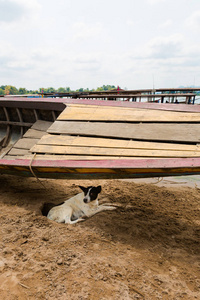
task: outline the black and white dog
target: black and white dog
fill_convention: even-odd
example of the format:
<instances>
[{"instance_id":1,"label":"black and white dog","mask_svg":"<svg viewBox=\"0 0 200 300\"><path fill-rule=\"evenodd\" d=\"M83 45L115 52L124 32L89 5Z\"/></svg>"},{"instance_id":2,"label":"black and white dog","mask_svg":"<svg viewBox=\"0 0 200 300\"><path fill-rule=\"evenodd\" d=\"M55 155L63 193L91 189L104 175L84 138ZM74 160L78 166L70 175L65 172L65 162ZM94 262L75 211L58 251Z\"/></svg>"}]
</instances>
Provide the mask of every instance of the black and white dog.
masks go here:
<instances>
[{"instance_id":1,"label":"black and white dog","mask_svg":"<svg viewBox=\"0 0 200 300\"><path fill-rule=\"evenodd\" d=\"M75 224L75 223L86 220L82 217L90 217L102 211L109 210L113 210L117 208L108 203L101 205L98 204L98 196L101 191L101 186L95 187L91 186L87 187L79 186L83 192L78 194L62 203L57 205L52 203L45 203L42 209L42 214L48 218L48 219L53 220L59 223Z\"/></svg>"}]
</instances>

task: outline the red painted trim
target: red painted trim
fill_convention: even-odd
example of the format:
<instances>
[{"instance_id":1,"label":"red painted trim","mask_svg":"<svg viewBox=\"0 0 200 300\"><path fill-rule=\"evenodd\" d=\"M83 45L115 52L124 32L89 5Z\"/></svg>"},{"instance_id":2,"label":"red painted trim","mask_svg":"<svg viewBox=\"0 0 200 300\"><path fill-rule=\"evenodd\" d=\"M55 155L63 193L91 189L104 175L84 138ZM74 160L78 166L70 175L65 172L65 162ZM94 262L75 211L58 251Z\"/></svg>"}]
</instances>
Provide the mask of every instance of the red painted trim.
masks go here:
<instances>
[{"instance_id":1,"label":"red painted trim","mask_svg":"<svg viewBox=\"0 0 200 300\"><path fill-rule=\"evenodd\" d=\"M155 159L138 159L116 160L95 160L91 161L63 160L36 160L31 163L31 167L38 167L61 168L96 168L101 169L108 168L112 169L121 168L131 169L136 168L147 168L151 169L156 168L161 168L165 169L174 168L184 168L188 167L193 168L200 167L200 157L198 158L177 158ZM20 159L14 160L0 159L0 166L20 166L29 167L30 165L31 159Z\"/></svg>"}]
</instances>

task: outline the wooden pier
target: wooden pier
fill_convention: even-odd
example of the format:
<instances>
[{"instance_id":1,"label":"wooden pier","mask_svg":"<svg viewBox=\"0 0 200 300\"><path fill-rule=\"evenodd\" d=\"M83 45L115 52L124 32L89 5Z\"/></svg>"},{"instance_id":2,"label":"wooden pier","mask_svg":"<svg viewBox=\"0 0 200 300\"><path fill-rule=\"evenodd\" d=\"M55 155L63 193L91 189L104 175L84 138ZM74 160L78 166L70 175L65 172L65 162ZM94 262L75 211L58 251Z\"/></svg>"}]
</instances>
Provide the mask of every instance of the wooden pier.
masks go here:
<instances>
[{"instance_id":1,"label":"wooden pier","mask_svg":"<svg viewBox=\"0 0 200 300\"><path fill-rule=\"evenodd\" d=\"M181 88L173 89L175 88L168 89L160 88L158 89L149 89L133 90L129 90L115 89L107 91L83 92L58 93L57 92L53 93L46 93L40 94L44 97L51 97L58 98L60 97L78 99L91 99L110 100L114 100L112 101L118 100L134 102L144 102L171 103L176 103L195 104L195 98L198 92L200 92L200 88Z\"/></svg>"}]
</instances>

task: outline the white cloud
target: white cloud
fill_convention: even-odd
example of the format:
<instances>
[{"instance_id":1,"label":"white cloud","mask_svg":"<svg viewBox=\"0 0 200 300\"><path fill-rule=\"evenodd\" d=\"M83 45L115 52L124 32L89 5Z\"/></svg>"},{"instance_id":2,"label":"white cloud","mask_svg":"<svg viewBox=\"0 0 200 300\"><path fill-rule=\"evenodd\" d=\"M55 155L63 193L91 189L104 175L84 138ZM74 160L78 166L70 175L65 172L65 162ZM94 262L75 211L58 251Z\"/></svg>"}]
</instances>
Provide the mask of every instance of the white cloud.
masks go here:
<instances>
[{"instance_id":1,"label":"white cloud","mask_svg":"<svg viewBox=\"0 0 200 300\"><path fill-rule=\"evenodd\" d=\"M182 44L184 39L182 35L177 34L166 37L161 37L163 36L156 37L151 40L145 45L144 45L142 49L140 48L133 52L132 58L144 59L166 59L180 56L182 51Z\"/></svg>"},{"instance_id":2,"label":"white cloud","mask_svg":"<svg viewBox=\"0 0 200 300\"><path fill-rule=\"evenodd\" d=\"M131 88L148 87L148 82L152 80L152 72L159 78L163 78L158 84L164 86L171 85L172 79L181 84L187 84L184 80L185 76L196 77L196 84L199 84L200 44L198 40L200 25L200 13L198 1L191 1L190 5L182 5L183 0L145 0L137 1L129 0L113 5L112 1L100 0L95 1L89 0L60 0L56 1L44 0L0 0L0 34L1 38L0 51L0 80L2 84L9 84L31 88L37 88L43 86L68 86L72 88L87 87L93 88L103 84L112 83Z\"/></svg>"},{"instance_id":3,"label":"white cloud","mask_svg":"<svg viewBox=\"0 0 200 300\"><path fill-rule=\"evenodd\" d=\"M10 24L21 21L29 19L31 16L35 15L40 8L40 6L37 0L0 0L0 23L5 24Z\"/></svg>"},{"instance_id":4,"label":"white cloud","mask_svg":"<svg viewBox=\"0 0 200 300\"><path fill-rule=\"evenodd\" d=\"M170 27L173 23L174 22L170 19L166 20L164 23L160 24L160 26L159 27L163 29Z\"/></svg>"},{"instance_id":5,"label":"white cloud","mask_svg":"<svg viewBox=\"0 0 200 300\"><path fill-rule=\"evenodd\" d=\"M158 37L151 40L148 46L149 48L149 56L153 58L168 58L176 56L179 56L182 48L181 46L183 39L182 35L180 35L176 34L168 37Z\"/></svg>"},{"instance_id":6,"label":"white cloud","mask_svg":"<svg viewBox=\"0 0 200 300\"><path fill-rule=\"evenodd\" d=\"M102 35L103 31L102 25L99 23L93 24L89 24L82 22L77 22L72 25L73 34L73 39L76 40L82 39L97 38L97 39Z\"/></svg>"},{"instance_id":7,"label":"white cloud","mask_svg":"<svg viewBox=\"0 0 200 300\"><path fill-rule=\"evenodd\" d=\"M135 23L133 20L129 19L127 21L126 19L126 23L128 26L132 26L136 24Z\"/></svg>"},{"instance_id":8,"label":"white cloud","mask_svg":"<svg viewBox=\"0 0 200 300\"><path fill-rule=\"evenodd\" d=\"M187 18L185 23L187 27L189 27L191 30L200 31L200 10L195 12Z\"/></svg>"},{"instance_id":9,"label":"white cloud","mask_svg":"<svg viewBox=\"0 0 200 300\"><path fill-rule=\"evenodd\" d=\"M156 4L161 3L167 1L165 0L147 0L147 2L153 5Z\"/></svg>"},{"instance_id":10,"label":"white cloud","mask_svg":"<svg viewBox=\"0 0 200 300\"><path fill-rule=\"evenodd\" d=\"M100 69L101 65L101 54L95 53L83 53L78 55L73 58L74 65L76 70L83 71L96 71Z\"/></svg>"}]
</instances>

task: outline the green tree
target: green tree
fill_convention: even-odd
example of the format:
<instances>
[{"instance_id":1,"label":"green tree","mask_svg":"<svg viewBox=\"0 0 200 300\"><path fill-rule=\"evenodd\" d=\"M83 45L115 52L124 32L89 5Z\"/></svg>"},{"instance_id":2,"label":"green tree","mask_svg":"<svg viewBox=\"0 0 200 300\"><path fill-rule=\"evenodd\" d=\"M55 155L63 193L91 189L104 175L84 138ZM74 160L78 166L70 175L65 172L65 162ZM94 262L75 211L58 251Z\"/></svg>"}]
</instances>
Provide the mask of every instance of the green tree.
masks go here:
<instances>
[{"instance_id":1,"label":"green tree","mask_svg":"<svg viewBox=\"0 0 200 300\"><path fill-rule=\"evenodd\" d=\"M19 88L19 93L20 95L25 94L27 94L28 93L26 89L27 88Z\"/></svg>"},{"instance_id":2,"label":"green tree","mask_svg":"<svg viewBox=\"0 0 200 300\"><path fill-rule=\"evenodd\" d=\"M5 93L4 89L0 88L0 95L5 95Z\"/></svg>"},{"instance_id":3,"label":"green tree","mask_svg":"<svg viewBox=\"0 0 200 300\"><path fill-rule=\"evenodd\" d=\"M39 93L47 93L47 89L45 88L39 88Z\"/></svg>"},{"instance_id":4,"label":"green tree","mask_svg":"<svg viewBox=\"0 0 200 300\"><path fill-rule=\"evenodd\" d=\"M106 91L114 89L118 89L113 85L104 85L101 87L99 87L95 90L98 91Z\"/></svg>"},{"instance_id":5,"label":"green tree","mask_svg":"<svg viewBox=\"0 0 200 300\"><path fill-rule=\"evenodd\" d=\"M47 93L54 93L56 90L52 87L50 87L46 89L47 91Z\"/></svg>"},{"instance_id":6,"label":"green tree","mask_svg":"<svg viewBox=\"0 0 200 300\"><path fill-rule=\"evenodd\" d=\"M71 91L70 87L66 87L66 92L71 92Z\"/></svg>"},{"instance_id":7,"label":"green tree","mask_svg":"<svg viewBox=\"0 0 200 300\"><path fill-rule=\"evenodd\" d=\"M61 88L58 88L57 92L61 93L65 93L66 91L64 87L59 87Z\"/></svg>"},{"instance_id":8,"label":"green tree","mask_svg":"<svg viewBox=\"0 0 200 300\"><path fill-rule=\"evenodd\" d=\"M8 95L15 95L19 93L17 88L13 86L9 85L7 85L5 89L5 94Z\"/></svg>"}]
</instances>

